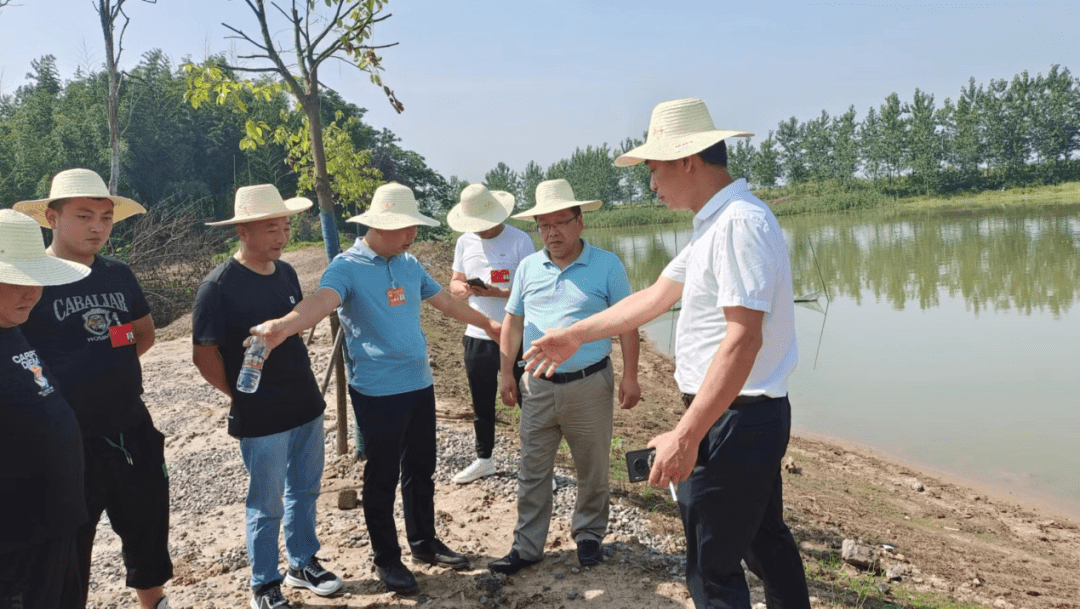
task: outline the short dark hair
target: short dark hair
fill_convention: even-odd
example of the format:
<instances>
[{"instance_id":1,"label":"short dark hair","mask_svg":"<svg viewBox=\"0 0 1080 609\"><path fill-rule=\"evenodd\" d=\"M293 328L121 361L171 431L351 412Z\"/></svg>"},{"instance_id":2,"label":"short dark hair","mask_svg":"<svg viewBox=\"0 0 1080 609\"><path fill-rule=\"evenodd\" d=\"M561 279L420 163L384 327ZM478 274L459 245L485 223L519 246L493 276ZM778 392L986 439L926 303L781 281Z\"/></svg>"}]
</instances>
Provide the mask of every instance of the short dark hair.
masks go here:
<instances>
[{"instance_id":1,"label":"short dark hair","mask_svg":"<svg viewBox=\"0 0 1080 609\"><path fill-rule=\"evenodd\" d=\"M60 198L53 200L48 203L47 207L61 213L63 207L72 197L66 197L64 198ZM112 200L107 197L87 197L96 201Z\"/></svg>"},{"instance_id":2,"label":"short dark hair","mask_svg":"<svg viewBox=\"0 0 1080 609\"><path fill-rule=\"evenodd\" d=\"M573 213L575 217L581 216L582 214L582 210L580 205L576 205L570 208L569 208Z\"/></svg>"},{"instance_id":3,"label":"short dark hair","mask_svg":"<svg viewBox=\"0 0 1080 609\"><path fill-rule=\"evenodd\" d=\"M726 169L728 161L725 141L722 140L715 144L698 153L698 154L706 164L720 167Z\"/></svg>"}]
</instances>

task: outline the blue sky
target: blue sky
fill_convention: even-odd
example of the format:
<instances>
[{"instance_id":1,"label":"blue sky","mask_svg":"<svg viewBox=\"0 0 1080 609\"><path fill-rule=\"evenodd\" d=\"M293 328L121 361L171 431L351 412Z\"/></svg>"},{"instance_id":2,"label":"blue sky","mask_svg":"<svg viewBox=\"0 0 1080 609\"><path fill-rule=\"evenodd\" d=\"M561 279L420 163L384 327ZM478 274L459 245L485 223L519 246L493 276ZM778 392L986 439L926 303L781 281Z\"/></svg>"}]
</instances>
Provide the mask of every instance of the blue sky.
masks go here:
<instances>
[{"instance_id":1,"label":"blue sky","mask_svg":"<svg viewBox=\"0 0 1080 609\"><path fill-rule=\"evenodd\" d=\"M406 107L398 116L365 75L345 66L324 71L324 80L350 101L369 110L367 123L390 129L440 173L476 182L501 160L520 172L531 159L545 167L581 146L616 143L645 131L652 106L663 100L692 96L705 99L719 128L751 130L762 137L791 115L807 121L824 110L835 116L854 104L860 118L893 91L908 101L916 87L934 94L937 103L955 95L970 77L983 84L1027 70L1033 75L1057 63L1080 75L1080 51L1075 30L1080 14L1076 0L1040 2L787 2L738 4L716 0L673 2L559 0L495 1L400 0L386 5L392 17L376 29L377 43L400 42L384 52L385 80ZM0 10L0 89L9 94L22 84L31 60L47 53L55 54L63 78L70 78L79 66L101 67L104 59L100 28L90 0L13 0L16 5ZM242 0L160 0L154 5L128 0L129 26L121 65L130 68L147 49L162 48L177 66L185 55L198 60L213 52L244 54L250 47L228 39L222 21L254 33L254 19Z\"/></svg>"}]
</instances>

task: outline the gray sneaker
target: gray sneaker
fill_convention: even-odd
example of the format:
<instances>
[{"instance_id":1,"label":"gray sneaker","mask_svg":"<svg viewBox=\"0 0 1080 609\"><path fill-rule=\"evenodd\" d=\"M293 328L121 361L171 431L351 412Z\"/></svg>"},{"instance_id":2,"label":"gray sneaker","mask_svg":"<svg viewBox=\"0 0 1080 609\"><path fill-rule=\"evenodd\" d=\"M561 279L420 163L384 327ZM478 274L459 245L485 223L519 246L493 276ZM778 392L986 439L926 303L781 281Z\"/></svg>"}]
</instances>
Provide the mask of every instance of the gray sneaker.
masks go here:
<instances>
[{"instance_id":1,"label":"gray sneaker","mask_svg":"<svg viewBox=\"0 0 1080 609\"><path fill-rule=\"evenodd\" d=\"M285 583L293 587L303 587L308 589L320 596L329 596L339 591L343 585L343 581L337 576L323 568L316 557L312 556L306 565L300 569L289 568L284 579Z\"/></svg>"},{"instance_id":2,"label":"gray sneaker","mask_svg":"<svg viewBox=\"0 0 1080 609\"><path fill-rule=\"evenodd\" d=\"M291 609L291 606L282 594L280 587L280 582L274 582L262 586L254 592L251 602L252 609Z\"/></svg>"}]
</instances>

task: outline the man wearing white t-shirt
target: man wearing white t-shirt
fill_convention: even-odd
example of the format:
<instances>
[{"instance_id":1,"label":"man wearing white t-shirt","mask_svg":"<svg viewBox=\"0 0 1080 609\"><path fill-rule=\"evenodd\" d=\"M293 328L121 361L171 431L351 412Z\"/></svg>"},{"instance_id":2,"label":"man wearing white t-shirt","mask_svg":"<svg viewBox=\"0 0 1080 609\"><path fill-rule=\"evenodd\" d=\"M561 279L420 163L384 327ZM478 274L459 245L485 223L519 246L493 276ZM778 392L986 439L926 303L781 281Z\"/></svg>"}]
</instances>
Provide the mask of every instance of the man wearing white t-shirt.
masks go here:
<instances>
[{"instance_id":1,"label":"man wearing white t-shirt","mask_svg":"<svg viewBox=\"0 0 1080 609\"><path fill-rule=\"evenodd\" d=\"M463 189L460 202L448 213L447 222L456 231L463 233L456 243L450 286L451 293L460 298L468 298L471 306L491 318L498 319L505 315L505 308L516 269L521 260L535 251L532 241L525 232L503 223L513 210L515 198L509 192L489 191L484 185L474 184ZM468 325L463 340L465 367L473 404L477 459L453 477L454 483L465 484L497 472L492 458L495 436L495 409L500 363L499 344L488 337L483 329Z\"/></svg>"},{"instance_id":2,"label":"man wearing white t-shirt","mask_svg":"<svg viewBox=\"0 0 1080 609\"><path fill-rule=\"evenodd\" d=\"M786 609L810 609L801 555L790 531L784 522L780 463L788 443L791 422L786 382L797 362L790 260L783 234L771 210L750 192L744 179L734 180L727 170L726 138L753 134L715 129L703 101L692 98L661 103L654 109L646 143L615 159L618 167L647 162L653 191L670 209L694 211L694 232L690 244L679 253L653 285L624 299L612 308L534 341L525 357L537 374L548 372L575 352L579 344L635 328L665 312L681 298L683 302L676 333L676 376L686 411L675 429L654 438L648 445L657 451L648 482L659 487L678 483L678 500L687 542L687 587L697 607L751 607L741 560L764 581L767 606Z\"/></svg>"}]
</instances>

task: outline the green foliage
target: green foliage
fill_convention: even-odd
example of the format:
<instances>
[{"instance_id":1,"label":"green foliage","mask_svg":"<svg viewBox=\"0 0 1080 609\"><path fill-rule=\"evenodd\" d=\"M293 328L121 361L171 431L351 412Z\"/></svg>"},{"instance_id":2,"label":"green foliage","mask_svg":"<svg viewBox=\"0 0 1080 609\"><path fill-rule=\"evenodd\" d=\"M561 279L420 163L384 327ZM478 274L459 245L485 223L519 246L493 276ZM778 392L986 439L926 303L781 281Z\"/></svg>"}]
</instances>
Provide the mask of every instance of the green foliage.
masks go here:
<instances>
[{"instance_id":1,"label":"green foliage","mask_svg":"<svg viewBox=\"0 0 1080 609\"><path fill-rule=\"evenodd\" d=\"M495 168L487 172L484 177L484 183L491 191L504 191L514 195L516 199L521 197L521 181L516 173L508 166L504 162L499 162Z\"/></svg>"},{"instance_id":2,"label":"green foliage","mask_svg":"<svg viewBox=\"0 0 1080 609\"><path fill-rule=\"evenodd\" d=\"M355 117L348 117L341 126L338 122L343 120L343 112L339 111L335 116L335 120L324 127L322 131L327 173L331 176L331 186L337 197L337 202L345 207L359 213L363 205L369 201L376 188L383 183L381 171L372 166L372 155L370 151L356 149L349 131L358 122ZM315 190L316 175L310 135L311 131L307 116L297 113L292 116L282 109L281 122L273 133L273 141L286 149L286 164L299 175L298 192L310 192Z\"/></svg>"}]
</instances>

